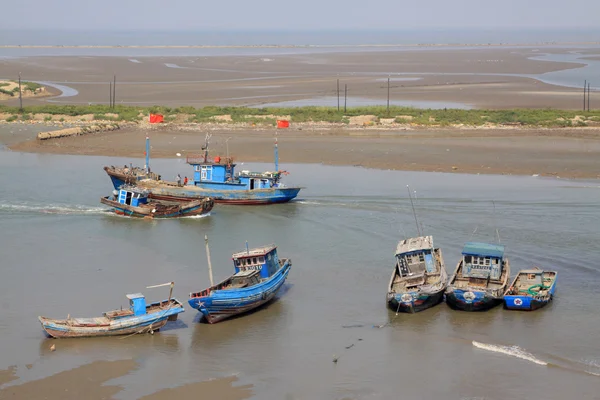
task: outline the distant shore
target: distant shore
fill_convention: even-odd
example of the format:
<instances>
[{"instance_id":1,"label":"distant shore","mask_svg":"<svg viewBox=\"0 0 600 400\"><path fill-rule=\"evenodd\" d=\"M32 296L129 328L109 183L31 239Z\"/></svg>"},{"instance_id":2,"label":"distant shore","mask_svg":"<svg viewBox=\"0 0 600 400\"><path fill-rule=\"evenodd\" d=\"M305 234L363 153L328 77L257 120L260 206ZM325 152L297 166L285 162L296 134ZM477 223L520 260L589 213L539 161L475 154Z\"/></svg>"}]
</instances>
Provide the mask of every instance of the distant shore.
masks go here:
<instances>
[{"instance_id":1,"label":"distant shore","mask_svg":"<svg viewBox=\"0 0 600 400\"><path fill-rule=\"evenodd\" d=\"M384 44L370 43L372 44L268 44L246 45L34 45L20 45L16 44L8 45L0 45L0 48L100 48L145 48L149 49L156 48L355 48L378 47L384 48L389 47L485 47L525 46L547 46L600 45L600 41L563 42L559 41L545 41L543 42L519 43L440 43Z\"/></svg>"},{"instance_id":2,"label":"distant shore","mask_svg":"<svg viewBox=\"0 0 600 400\"><path fill-rule=\"evenodd\" d=\"M600 178L600 129L589 128L535 129L439 129L381 130L369 128L348 129L340 127L327 129L287 129L278 132L280 163L282 168L291 163L321 163L329 165L349 165L380 169L481 174L535 175L568 178ZM225 155L227 139L230 152L238 162L272 162L275 129L262 126L229 128L215 124L170 124L154 127L126 126L117 131L41 141L10 136L8 146L12 151L41 153L143 158L146 136L151 137L151 158L182 158L199 153L206 132L212 133L210 156Z\"/></svg>"}]
</instances>

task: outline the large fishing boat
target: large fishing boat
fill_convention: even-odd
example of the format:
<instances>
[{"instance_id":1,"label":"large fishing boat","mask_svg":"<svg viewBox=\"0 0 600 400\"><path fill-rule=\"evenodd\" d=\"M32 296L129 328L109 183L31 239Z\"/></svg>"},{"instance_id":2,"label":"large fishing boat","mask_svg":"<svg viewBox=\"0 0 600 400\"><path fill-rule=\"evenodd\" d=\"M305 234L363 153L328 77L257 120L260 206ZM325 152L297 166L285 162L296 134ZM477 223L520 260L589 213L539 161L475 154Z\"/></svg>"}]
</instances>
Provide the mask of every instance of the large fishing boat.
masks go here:
<instances>
[{"instance_id":1,"label":"large fishing boat","mask_svg":"<svg viewBox=\"0 0 600 400\"><path fill-rule=\"evenodd\" d=\"M390 280L387 296L387 303L392 310L413 313L424 310L440 303L443 299L444 292L447 286L447 273L443 261L441 249L434 247L432 236L424 236L399 241L396 252L396 264Z\"/></svg>"},{"instance_id":2,"label":"large fishing boat","mask_svg":"<svg viewBox=\"0 0 600 400\"><path fill-rule=\"evenodd\" d=\"M504 253L504 246L486 243L469 242L464 245L461 258L450 280L446 293L446 301L449 306L456 309L470 311L480 311L487 310L503 302L503 296L506 290L510 273L510 264Z\"/></svg>"},{"instance_id":3,"label":"large fishing boat","mask_svg":"<svg viewBox=\"0 0 600 400\"><path fill-rule=\"evenodd\" d=\"M246 244L246 250L232 255L235 273L218 284L213 284L212 271L208 246L208 240L205 236L207 249L211 286L204 290L190 294L189 305L202 313L207 322L212 324L233 316L244 313L257 308L272 300L287 278L292 264L290 259L279 259L276 246L272 245L249 249Z\"/></svg>"},{"instance_id":4,"label":"large fishing boat","mask_svg":"<svg viewBox=\"0 0 600 400\"><path fill-rule=\"evenodd\" d=\"M191 201L209 197L218 203L241 204L267 204L288 202L296 197L301 189L300 187L287 187L281 182L281 178L289 173L279 170L277 141L274 146L275 160L275 170L271 172L253 172L245 170L235 173L236 165L231 157L227 156L223 159L219 156L210 159L208 155L208 148L210 135L206 135L203 155L187 156L186 161L193 169L192 179L187 183L164 181L161 176L149 170L149 138L146 139L146 168L122 167L103 167L117 190L124 184L130 184L149 190L151 198L170 201Z\"/></svg>"}]
</instances>

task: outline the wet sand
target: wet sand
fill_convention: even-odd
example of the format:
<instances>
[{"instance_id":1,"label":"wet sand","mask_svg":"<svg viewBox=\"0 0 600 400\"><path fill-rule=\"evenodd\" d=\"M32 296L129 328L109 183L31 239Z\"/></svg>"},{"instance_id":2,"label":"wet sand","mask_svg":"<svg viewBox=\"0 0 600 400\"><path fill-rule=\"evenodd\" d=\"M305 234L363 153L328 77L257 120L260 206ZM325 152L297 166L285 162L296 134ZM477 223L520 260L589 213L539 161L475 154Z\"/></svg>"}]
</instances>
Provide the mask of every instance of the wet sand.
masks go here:
<instances>
[{"instance_id":1,"label":"wet sand","mask_svg":"<svg viewBox=\"0 0 600 400\"><path fill-rule=\"evenodd\" d=\"M307 99L314 102L319 98L337 96L336 79L340 80L343 107L343 89L348 86L348 107L358 106L360 99L367 99L375 104L385 104L387 95L387 77L391 75L390 102L426 102L423 107L437 103L460 103L466 107L485 108L552 108L579 109L581 101L579 90L542 83L528 75L581 67L579 63L538 61L529 58L546 53L566 54L571 49L541 48L482 48L388 51L336 52L307 54L165 57L57 56L0 59L0 77L8 78L22 73L23 79L52 82L74 89L63 97L27 100L27 104L107 104L109 95L109 83L115 73L117 77L117 104L182 106L233 105L256 105L285 101ZM10 100L2 103L16 105L19 100ZM330 106L337 105L332 99Z\"/></svg>"},{"instance_id":2,"label":"wet sand","mask_svg":"<svg viewBox=\"0 0 600 400\"><path fill-rule=\"evenodd\" d=\"M0 390L0 398L7 398L19 400L42 398L50 400L66 400L70 399L77 400L85 399L94 400L112 399L114 395L121 391L121 387L116 385L105 385L107 381L126 375L137 366L134 360L120 360L118 361L98 361L69 370L60 372L51 376L17 385L8 386Z\"/></svg>"},{"instance_id":3,"label":"wet sand","mask_svg":"<svg viewBox=\"0 0 600 400\"><path fill-rule=\"evenodd\" d=\"M329 165L352 165L380 169L469 173L480 174L501 174L555 176L567 178L600 178L600 130L592 128L572 129L433 129L394 131L332 129L323 131L287 130L278 134L280 163L282 169L286 163L321 163ZM144 158L145 138L149 132L152 147L151 158L173 158L200 153L205 133L201 131L165 126L152 130L132 129L45 141L29 140L8 146L15 151L61 154L96 155ZM228 141L230 154L239 162L273 162L274 130L249 129L211 131L211 155L226 155L225 139L232 138Z\"/></svg>"},{"instance_id":4,"label":"wet sand","mask_svg":"<svg viewBox=\"0 0 600 400\"><path fill-rule=\"evenodd\" d=\"M116 399L115 395L122 391L123 387L119 385L106 385L108 381L127 375L139 366L134 360L105 361L96 361L40 379L5 387L0 390L0 399L27 400L41 398L49 400L79 400L83 399L96 400ZM252 385L233 386L237 382L237 377L226 377L212 380L192 383L173 388L167 388L139 398L141 400L164 400L197 397L199 392L207 398L217 398L221 400L242 400L248 398L252 395ZM0 372L0 386L18 378L15 373L17 367L13 367Z\"/></svg>"}]
</instances>

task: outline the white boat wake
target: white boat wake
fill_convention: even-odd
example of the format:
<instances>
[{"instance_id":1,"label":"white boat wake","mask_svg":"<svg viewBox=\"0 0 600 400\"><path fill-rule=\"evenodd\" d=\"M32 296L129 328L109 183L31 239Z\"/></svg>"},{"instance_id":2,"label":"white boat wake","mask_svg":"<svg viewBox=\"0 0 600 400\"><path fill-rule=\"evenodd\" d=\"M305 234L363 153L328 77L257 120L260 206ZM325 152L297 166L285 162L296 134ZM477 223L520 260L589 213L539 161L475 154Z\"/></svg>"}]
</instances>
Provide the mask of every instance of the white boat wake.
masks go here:
<instances>
[{"instance_id":1,"label":"white boat wake","mask_svg":"<svg viewBox=\"0 0 600 400\"><path fill-rule=\"evenodd\" d=\"M548 363L535 357L535 356L529 353L517 346L506 346L490 344L483 343L472 341L473 346L477 348L493 352L499 353L529 361L539 365L546 366L548 365Z\"/></svg>"}]
</instances>

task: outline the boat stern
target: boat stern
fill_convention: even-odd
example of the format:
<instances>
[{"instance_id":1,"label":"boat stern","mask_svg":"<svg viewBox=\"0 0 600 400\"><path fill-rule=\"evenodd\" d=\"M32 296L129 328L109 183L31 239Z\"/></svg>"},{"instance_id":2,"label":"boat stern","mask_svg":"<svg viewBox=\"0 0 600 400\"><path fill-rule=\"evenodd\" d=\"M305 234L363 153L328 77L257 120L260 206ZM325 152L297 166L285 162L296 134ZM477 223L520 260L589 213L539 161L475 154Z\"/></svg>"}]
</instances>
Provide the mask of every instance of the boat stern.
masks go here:
<instances>
[{"instance_id":1,"label":"boat stern","mask_svg":"<svg viewBox=\"0 0 600 400\"><path fill-rule=\"evenodd\" d=\"M504 304L507 309L520 310L530 310L533 308L532 299L530 296L506 295L504 298Z\"/></svg>"},{"instance_id":2,"label":"boat stern","mask_svg":"<svg viewBox=\"0 0 600 400\"><path fill-rule=\"evenodd\" d=\"M455 309L467 311L482 311L487 310L499 304L502 300L502 298L498 298L488 295L485 291L469 290L465 290L453 288L449 288L446 292L446 301L449 306Z\"/></svg>"}]
</instances>

